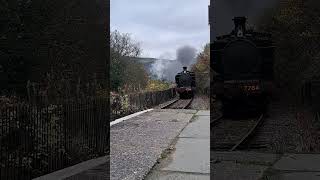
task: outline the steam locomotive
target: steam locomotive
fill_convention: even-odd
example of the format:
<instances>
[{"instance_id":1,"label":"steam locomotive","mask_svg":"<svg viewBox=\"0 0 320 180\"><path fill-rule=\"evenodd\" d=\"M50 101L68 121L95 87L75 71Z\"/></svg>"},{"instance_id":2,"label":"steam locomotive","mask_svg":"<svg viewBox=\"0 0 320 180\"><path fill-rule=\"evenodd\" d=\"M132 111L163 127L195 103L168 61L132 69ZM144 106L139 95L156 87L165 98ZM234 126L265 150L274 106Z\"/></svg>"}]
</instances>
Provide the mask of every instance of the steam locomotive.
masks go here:
<instances>
[{"instance_id":1,"label":"steam locomotive","mask_svg":"<svg viewBox=\"0 0 320 180\"><path fill-rule=\"evenodd\" d=\"M176 91L177 91L181 99L188 99L193 97L195 92L195 75L193 72L187 71L187 67L183 67L183 71L179 73L175 76L176 87Z\"/></svg>"},{"instance_id":2,"label":"steam locomotive","mask_svg":"<svg viewBox=\"0 0 320 180\"><path fill-rule=\"evenodd\" d=\"M214 81L211 83L213 94L222 101L224 115L225 114L238 111L242 112L247 110L251 111L264 110L268 96L272 90L273 84L274 45L271 39L271 35L267 33L257 32L246 28L246 17L236 17L233 19L235 28L230 32L232 33L217 37L215 41L211 45L211 60L210 65L212 70L216 73L215 77L210 80Z\"/></svg>"}]
</instances>

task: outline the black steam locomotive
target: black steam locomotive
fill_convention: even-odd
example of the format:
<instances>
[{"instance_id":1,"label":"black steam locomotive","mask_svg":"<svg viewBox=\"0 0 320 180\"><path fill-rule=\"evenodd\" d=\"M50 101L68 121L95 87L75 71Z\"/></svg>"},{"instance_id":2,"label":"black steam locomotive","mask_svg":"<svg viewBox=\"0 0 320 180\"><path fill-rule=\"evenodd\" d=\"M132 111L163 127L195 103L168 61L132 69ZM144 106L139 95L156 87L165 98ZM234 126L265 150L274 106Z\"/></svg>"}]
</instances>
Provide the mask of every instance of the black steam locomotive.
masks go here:
<instances>
[{"instance_id":1,"label":"black steam locomotive","mask_svg":"<svg viewBox=\"0 0 320 180\"><path fill-rule=\"evenodd\" d=\"M183 67L183 71L179 73L175 76L176 86L176 90L178 93L181 99L186 99L191 98L194 96L195 90L195 75L193 72L187 71L187 67Z\"/></svg>"},{"instance_id":2,"label":"black steam locomotive","mask_svg":"<svg viewBox=\"0 0 320 180\"><path fill-rule=\"evenodd\" d=\"M271 39L271 35L266 33L252 31L246 28L246 17L236 17L233 19L235 27L230 34L217 37L215 41L211 45L211 68L216 74L211 83L213 92L222 102L224 113L247 110L262 110L265 108L267 97L271 91L273 86L273 80L274 46Z\"/></svg>"}]
</instances>

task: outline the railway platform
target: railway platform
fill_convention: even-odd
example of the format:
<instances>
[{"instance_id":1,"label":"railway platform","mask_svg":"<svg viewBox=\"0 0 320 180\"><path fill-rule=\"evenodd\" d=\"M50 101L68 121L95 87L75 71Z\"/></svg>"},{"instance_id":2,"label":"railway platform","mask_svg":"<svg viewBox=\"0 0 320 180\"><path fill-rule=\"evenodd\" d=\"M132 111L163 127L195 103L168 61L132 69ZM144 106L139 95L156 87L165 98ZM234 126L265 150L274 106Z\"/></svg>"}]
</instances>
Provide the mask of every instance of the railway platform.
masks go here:
<instances>
[{"instance_id":1,"label":"railway platform","mask_svg":"<svg viewBox=\"0 0 320 180\"><path fill-rule=\"evenodd\" d=\"M165 151L170 148L173 143L181 132L193 119L198 110L178 109L151 109L140 113L136 113L137 116L132 115L122 118L110 123L110 160L106 157L102 157L81 163L71 167L43 176L36 179L55 180L109 180L142 180L159 160L163 157ZM207 158L209 162L209 150ZM108 168L110 163L110 169Z\"/></svg>"},{"instance_id":2,"label":"railway platform","mask_svg":"<svg viewBox=\"0 0 320 180\"><path fill-rule=\"evenodd\" d=\"M145 180L173 180L177 179L192 180L210 180L210 111L198 111L193 117L191 121L183 130L172 145L172 147L164 156L154 168L150 171Z\"/></svg>"},{"instance_id":3,"label":"railway platform","mask_svg":"<svg viewBox=\"0 0 320 180\"><path fill-rule=\"evenodd\" d=\"M183 109L153 109L140 114L137 116L132 116L112 124L110 135L110 159L103 157L84 162L79 164L44 176L36 179L55 180L105 180L109 179L114 180L168 180L181 179L208 180L210 177L216 180L271 180L320 179L320 154L281 154L246 151L210 151L210 111L203 111Z\"/></svg>"},{"instance_id":4,"label":"railway platform","mask_svg":"<svg viewBox=\"0 0 320 180\"><path fill-rule=\"evenodd\" d=\"M192 119L197 112L194 110L187 110L155 109L117 124L111 127L110 136L110 180L130 180L143 179L162 156L164 151L169 148L171 144Z\"/></svg>"},{"instance_id":5,"label":"railway platform","mask_svg":"<svg viewBox=\"0 0 320 180\"><path fill-rule=\"evenodd\" d=\"M272 153L250 152L239 151L231 152L219 152L215 151L211 153L211 177L216 180L285 180L300 180L305 179L316 180L320 179L320 154L278 154Z\"/></svg>"}]
</instances>

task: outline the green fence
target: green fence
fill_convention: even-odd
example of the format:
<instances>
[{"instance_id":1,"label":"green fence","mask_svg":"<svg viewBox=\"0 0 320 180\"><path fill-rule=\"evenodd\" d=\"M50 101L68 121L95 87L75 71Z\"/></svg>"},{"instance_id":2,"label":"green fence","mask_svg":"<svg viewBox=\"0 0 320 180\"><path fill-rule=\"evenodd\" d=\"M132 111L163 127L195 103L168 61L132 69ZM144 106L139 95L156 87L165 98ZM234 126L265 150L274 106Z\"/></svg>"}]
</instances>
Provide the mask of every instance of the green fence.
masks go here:
<instances>
[{"instance_id":1,"label":"green fence","mask_svg":"<svg viewBox=\"0 0 320 180\"><path fill-rule=\"evenodd\" d=\"M112 95L110 96L111 120L112 121L118 118L143 110L150 108L165 102L175 97L176 93L174 88L162 91L146 92L144 92L135 94L123 95Z\"/></svg>"}]
</instances>

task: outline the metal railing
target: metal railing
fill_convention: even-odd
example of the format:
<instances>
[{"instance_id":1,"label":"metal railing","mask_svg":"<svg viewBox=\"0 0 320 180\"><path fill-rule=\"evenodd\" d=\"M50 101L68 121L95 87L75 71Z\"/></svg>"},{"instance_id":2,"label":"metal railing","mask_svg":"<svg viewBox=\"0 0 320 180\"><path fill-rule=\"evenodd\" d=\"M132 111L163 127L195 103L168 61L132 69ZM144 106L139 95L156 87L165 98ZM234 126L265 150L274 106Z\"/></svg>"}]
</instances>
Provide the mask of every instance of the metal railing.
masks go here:
<instances>
[{"instance_id":1,"label":"metal railing","mask_svg":"<svg viewBox=\"0 0 320 180\"><path fill-rule=\"evenodd\" d=\"M80 101L66 102L58 104L39 105L35 104L23 103L16 104L6 107L1 107L0 112L0 167L1 169L0 174L1 180L8 180L29 179L41 176L90 159L107 154L109 141L109 112L108 105L109 101L105 99L90 99Z\"/></svg>"}]
</instances>

